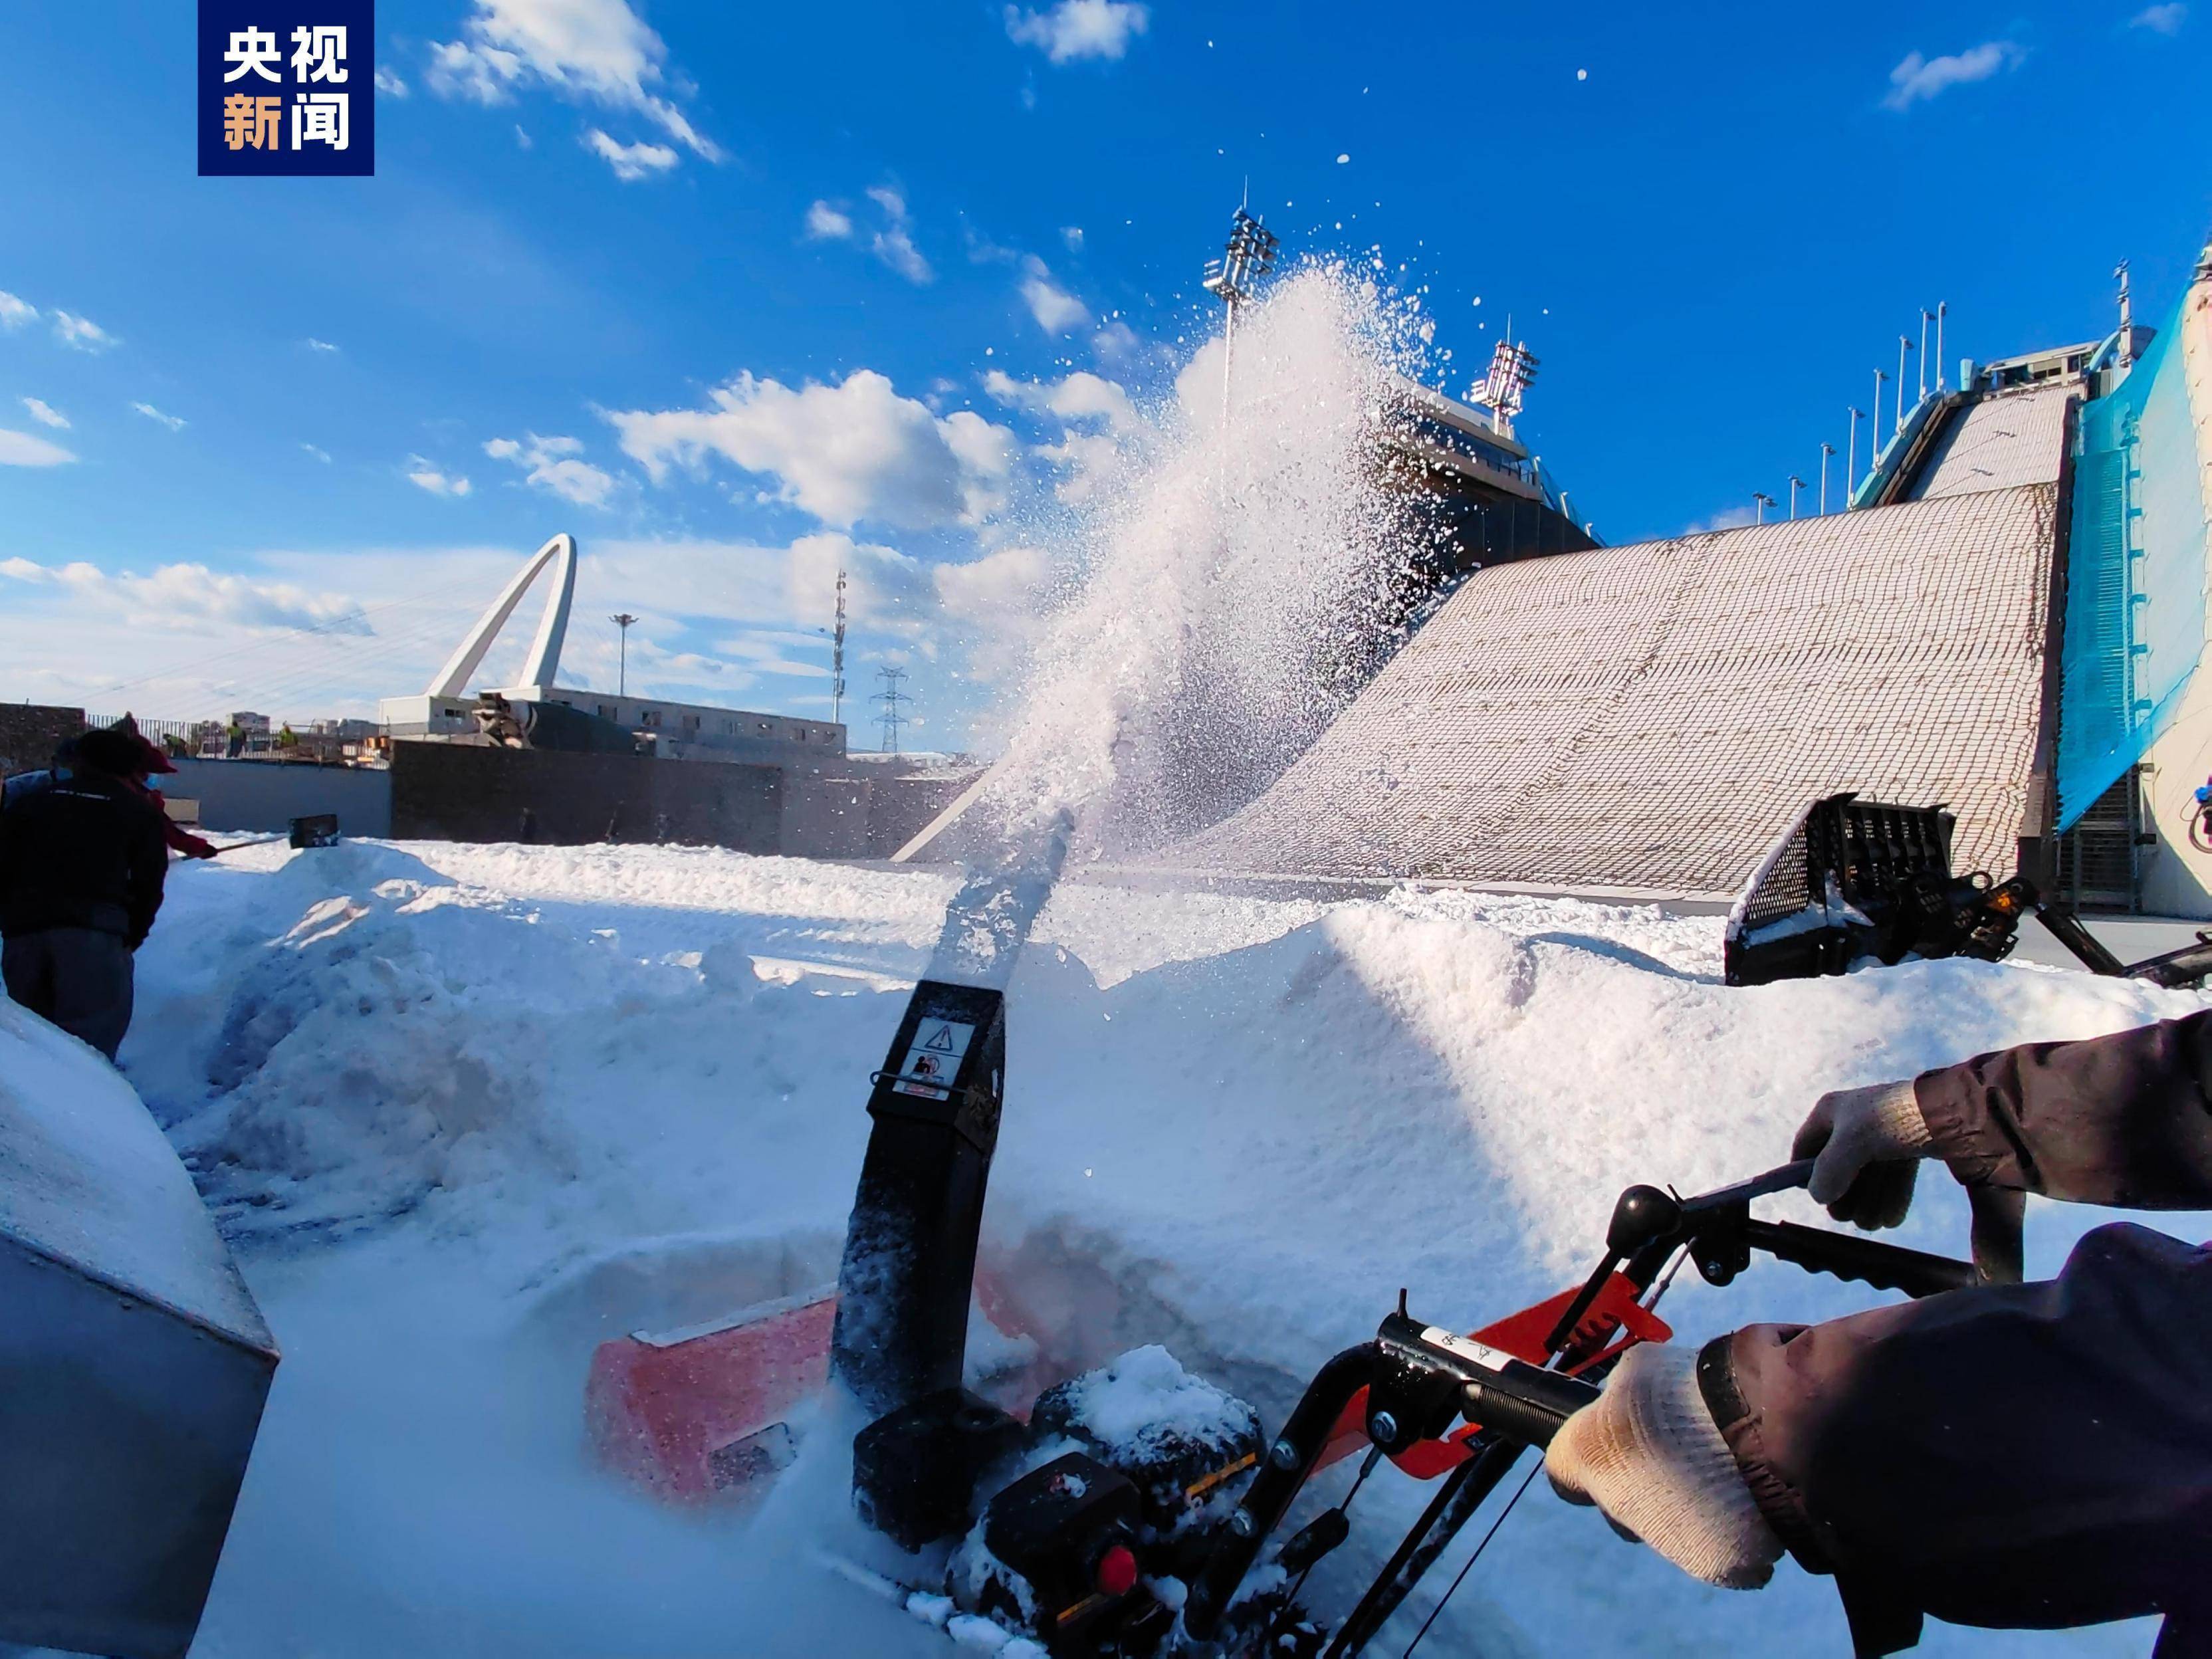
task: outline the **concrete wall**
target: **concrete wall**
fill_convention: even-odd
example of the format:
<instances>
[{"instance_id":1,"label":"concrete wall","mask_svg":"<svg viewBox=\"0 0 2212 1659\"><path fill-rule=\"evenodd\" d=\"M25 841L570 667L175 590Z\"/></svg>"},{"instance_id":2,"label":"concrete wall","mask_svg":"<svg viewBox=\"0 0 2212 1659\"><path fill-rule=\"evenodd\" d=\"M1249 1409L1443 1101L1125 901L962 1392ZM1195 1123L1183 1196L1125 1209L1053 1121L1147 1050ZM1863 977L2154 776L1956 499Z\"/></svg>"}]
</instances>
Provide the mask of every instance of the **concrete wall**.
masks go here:
<instances>
[{"instance_id":1,"label":"concrete wall","mask_svg":"<svg viewBox=\"0 0 2212 1659\"><path fill-rule=\"evenodd\" d=\"M60 742L81 734L87 726L82 708L28 704L0 704L0 777L46 767Z\"/></svg>"},{"instance_id":2,"label":"concrete wall","mask_svg":"<svg viewBox=\"0 0 2212 1659\"><path fill-rule=\"evenodd\" d=\"M2194 790L2212 778L2212 639L2209 639L2173 720L2145 755L2145 809L2158 843L2143 849L2141 889L2142 908L2150 915L2212 919L2212 855L2191 847L2186 831ZM2180 346L2191 413L2197 434L2197 460L2208 523L2212 523L2212 281L2199 281L2191 290L2182 307ZM2212 592L2212 548L2207 548L2207 585Z\"/></svg>"},{"instance_id":3,"label":"concrete wall","mask_svg":"<svg viewBox=\"0 0 2212 1659\"><path fill-rule=\"evenodd\" d=\"M402 740L393 744L391 833L398 838L562 844L673 842L771 854L781 850L784 781L777 769L747 765L691 763L615 755L586 754Z\"/></svg>"},{"instance_id":4,"label":"concrete wall","mask_svg":"<svg viewBox=\"0 0 2212 1659\"><path fill-rule=\"evenodd\" d=\"M225 831L270 833L286 830L292 817L313 814L336 813L343 836L384 837L392 835L392 775L381 770L280 762L186 759L176 760L177 774L155 780L170 799L198 801L201 829Z\"/></svg>"},{"instance_id":5,"label":"concrete wall","mask_svg":"<svg viewBox=\"0 0 2212 1659\"><path fill-rule=\"evenodd\" d=\"M935 817L972 779L970 773L953 777L897 775L824 776L787 773L780 848L786 855L832 859L888 859Z\"/></svg>"}]
</instances>

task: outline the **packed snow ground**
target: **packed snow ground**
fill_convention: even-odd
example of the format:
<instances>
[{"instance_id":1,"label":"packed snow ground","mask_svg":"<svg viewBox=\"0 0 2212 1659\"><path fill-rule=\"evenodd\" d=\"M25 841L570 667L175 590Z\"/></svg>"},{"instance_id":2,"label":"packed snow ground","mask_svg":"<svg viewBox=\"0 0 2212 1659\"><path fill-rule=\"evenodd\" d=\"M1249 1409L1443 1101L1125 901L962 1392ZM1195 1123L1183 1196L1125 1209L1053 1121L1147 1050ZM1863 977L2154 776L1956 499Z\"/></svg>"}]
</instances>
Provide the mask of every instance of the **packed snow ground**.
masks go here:
<instances>
[{"instance_id":1,"label":"packed snow ground","mask_svg":"<svg viewBox=\"0 0 2212 1659\"><path fill-rule=\"evenodd\" d=\"M854 1424L826 1424L757 1513L664 1511L593 1467L580 1407L588 1353L606 1335L700 1321L806 1282L833 1261L865 1142L866 1083L939 930L952 876L684 850L356 843L297 855L275 847L173 872L169 904L139 963L139 1011L123 1066L193 1166L286 1352L197 1652L204 1656L946 1654L946 1640L824 1559L890 1571L901 1559L849 1519L838 1454ZM1156 1340L1279 1422L1307 1372L1372 1329L1403 1285L1420 1315L1470 1328L1580 1277L1620 1188L1644 1178L1695 1190L1782 1162L1797 1119L1823 1088L1893 1077L2016 1040L2090 1036L2201 1006L2197 997L2034 967L1943 963L1742 991L1717 983L1718 922L1560 901L1405 891L1372 901L1285 902L1062 885L1010 988L1009 1097L986 1224L986 1253L1085 1363ZM1847 1653L1832 1588L1786 1565L1768 1590L1736 1595L1695 1586L1537 1482L1423 1648L1433 1655ZM1682 1282L1662 1309L1687 1341L1758 1318L1821 1316L1863 1304L1868 1293L1768 1264L1724 1292ZM1316 1575L1309 1601L1338 1613L1428 1493L1386 1469L1355 1505L1355 1539ZM2063 1636L1929 1631L1932 1654L2143 1654L2152 1638L2144 1624ZM1963 1249L1964 1206L1934 1178L1905 1237L1924 1248ZM2092 1216L2038 1206L2031 1216L2031 1268L2047 1273ZM1413 1605L1424 1613L1480 1528L1472 1528Z\"/></svg>"}]
</instances>

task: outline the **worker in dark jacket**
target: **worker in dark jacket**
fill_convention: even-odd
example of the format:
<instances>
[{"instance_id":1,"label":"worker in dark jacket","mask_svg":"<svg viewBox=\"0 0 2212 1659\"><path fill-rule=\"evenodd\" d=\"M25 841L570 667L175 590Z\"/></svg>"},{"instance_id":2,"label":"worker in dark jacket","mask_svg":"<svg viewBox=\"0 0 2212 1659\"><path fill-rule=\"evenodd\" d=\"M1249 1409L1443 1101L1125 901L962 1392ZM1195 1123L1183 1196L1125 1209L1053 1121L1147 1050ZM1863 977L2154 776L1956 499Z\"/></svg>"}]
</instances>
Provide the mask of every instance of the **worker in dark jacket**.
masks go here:
<instances>
[{"instance_id":1,"label":"worker in dark jacket","mask_svg":"<svg viewBox=\"0 0 2212 1659\"><path fill-rule=\"evenodd\" d=\"M67 771L51 772L40 784L9 795L0 812L0 967L10 998L113 1058L131 1020L133 993L132 953L148 935L161 903L167 860L160 812L130 782L143 761L137 738L121 732L94 731L78 739Z\"/></svg>"},{"instance_id":2,"label":"worker in dark jacket","mask_svg":"<svg viewBox=\"0 0 2212 1659\"><path fill-rule=\"evenodd\" d=\"M2159 1656L2212 1654L2212 1251L2124 1223L2091 1231L2051 1282L1987 1285L1808 1327L1755 1324L1692 1352L1661 1345L1632 1350L1595 1406L1571 1419L1547 1454L1553 1482L1706 1582L1740 1589L1763 1584L1785 1549L1812 1571L1835 1574L1865 1651L1909 1644L1922 1613L1981 1627L2047 1629L2163 1613ZM1905 1215L1917 1161L1940 1158L1971 1193L2021 1194L2140 1209L2212 1209L2212 1010L2099 1039L2016 1047L1897 1083L1824 1096L1798 1133L1796 1156L1816 1156L1810 1191L1841 1220L1893 1226Z\"/></svg>"}]
</instances>

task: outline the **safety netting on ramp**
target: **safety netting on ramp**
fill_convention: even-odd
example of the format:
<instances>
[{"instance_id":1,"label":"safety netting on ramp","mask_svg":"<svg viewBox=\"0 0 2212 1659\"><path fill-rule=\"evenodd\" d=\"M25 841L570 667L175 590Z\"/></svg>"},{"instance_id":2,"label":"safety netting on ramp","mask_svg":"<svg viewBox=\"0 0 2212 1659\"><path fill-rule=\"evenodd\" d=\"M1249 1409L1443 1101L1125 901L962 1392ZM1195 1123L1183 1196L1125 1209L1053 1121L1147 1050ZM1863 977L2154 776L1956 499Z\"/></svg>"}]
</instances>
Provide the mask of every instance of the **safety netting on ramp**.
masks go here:
<instances>
[{"instance_id":1,"label":"safety netting on ramp","mask_svg":"<svg viewBox=\"0 0 2212 1659\"><path fill-rule=\"evenodd\" d=\"M1261 797L1212 829L1152 855L1155 869L1274 878L1405 878L1626 893L1733 896L1769 848L1813 799L1848 789L1903 805L1947 805L1956 815L1958 867L2011 872L2040 714L2056 486L2038 484L1496 566L1471 577L1318 742Z\"/></svg>"},{"instance_id":2,"label":"safety netting on ramp","mask_svg":"<svg viewBox=\"0 0 2212 1659\"><path fill-rule=\"evenodd\" d=\"M2133 765L2171 721L2204 646L2207 520L2188 391L2182 310L2179 309L2113 392L2085 404L2081 416L2069 543L2057 773L2059 829L2068 828Z\"/></svg>"}]
</instances>

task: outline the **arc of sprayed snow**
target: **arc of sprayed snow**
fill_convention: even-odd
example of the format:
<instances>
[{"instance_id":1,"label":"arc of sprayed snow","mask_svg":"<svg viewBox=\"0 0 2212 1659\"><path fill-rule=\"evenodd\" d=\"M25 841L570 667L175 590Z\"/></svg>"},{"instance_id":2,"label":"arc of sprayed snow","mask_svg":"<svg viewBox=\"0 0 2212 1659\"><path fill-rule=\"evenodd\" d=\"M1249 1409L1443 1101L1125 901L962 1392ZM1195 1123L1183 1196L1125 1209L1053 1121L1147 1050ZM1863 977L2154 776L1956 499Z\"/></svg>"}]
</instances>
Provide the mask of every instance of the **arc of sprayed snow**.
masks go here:
<instances>
[{"instance_id":1,"label":"arc of sprayed snow","mask_svg":"<svg viewBox=\"0 0 2212 1659\"><path fill-rule=\"evenodd\" d=\"M1063 805L1043 816L1002 848L994 862L969 866L963 885L948 905L942 930L925 975L928 979L1004 990L1038 916L1054 888L1062 868L1074 822L1073 813Z\"/></svg>"}]
</instances>

